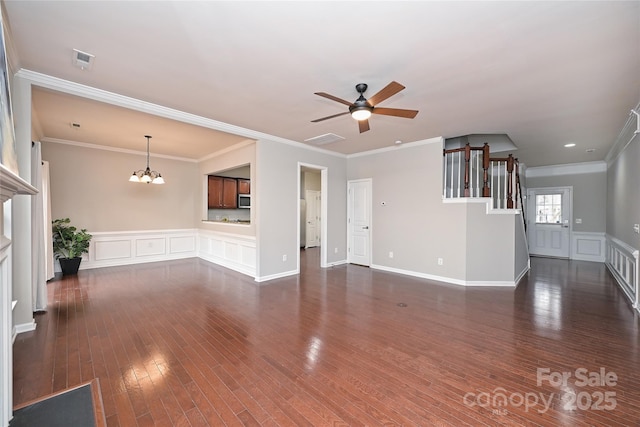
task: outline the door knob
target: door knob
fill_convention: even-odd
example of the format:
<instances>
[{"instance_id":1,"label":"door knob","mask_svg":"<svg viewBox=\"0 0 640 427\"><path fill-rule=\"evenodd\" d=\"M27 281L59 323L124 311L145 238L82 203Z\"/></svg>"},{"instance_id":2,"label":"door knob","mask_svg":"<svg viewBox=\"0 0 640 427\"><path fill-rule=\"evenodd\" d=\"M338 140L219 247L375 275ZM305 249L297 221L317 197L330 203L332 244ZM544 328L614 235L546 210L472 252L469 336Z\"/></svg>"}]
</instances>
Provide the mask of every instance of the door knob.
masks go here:
<instances>
[{"instance_id":1,"label":"door knob","mask_svg":"<svg viewBox=\"0 0 640 427\"><path fill-rule=\"evenodd\" d=\"M369 227L367 226L363 226L362 229L369 229Z\"/></svg>"}]
</instances>

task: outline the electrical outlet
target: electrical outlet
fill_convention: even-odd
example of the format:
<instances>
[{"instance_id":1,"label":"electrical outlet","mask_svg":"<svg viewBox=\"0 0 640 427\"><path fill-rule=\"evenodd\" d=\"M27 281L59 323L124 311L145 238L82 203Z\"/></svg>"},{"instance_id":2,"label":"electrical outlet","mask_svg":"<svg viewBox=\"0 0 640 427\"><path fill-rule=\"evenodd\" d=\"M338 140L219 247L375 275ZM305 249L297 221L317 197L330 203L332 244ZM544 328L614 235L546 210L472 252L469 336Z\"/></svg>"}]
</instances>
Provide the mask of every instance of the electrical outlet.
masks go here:
<instances>
[{"instance_id":1,"label":"electrical outlet","mask_svg":"<svg viewBox=\"0 0 640 427\"><path fill-rule=\"evenodd\" d=\"M282 257L282 261L285 262L287 261L287 256L285 253Z\"/></svg>"},{"instance_id":2,"label":"electrical outlet","mask_svg":"<svg viewBox=\"0 0 640 427\"><path fill-rule=\"evenodd\" d=\"M394 256L394 254L391 250L389 253L389 258L393 258Z\"/></svg>"},{"instance_id":3,"label":"electrical outlet","mask_svg":"<svg viewBox=\"0 0 640 427\"><path fill-rule=\"evenodd\" d=\"M635 233L640 233L640 224L634 224L633 228Z\"/></svg>"},{"instance_id":4,"label":"electrical outlet","mask_svg":"<svg viewBox=\"0 0 640 427\"><path fill-rule=\"evenodd\" d=\"M338 247L334 248L334 253L337 254L338 252L338 248L336 248Z\"/></svg>"},{"instance_id":5,"label":"electrical outlet","mask_svg":"<svg viewBox=\"0 0 640 427\"><path fill-rule=\"evenodd\" d=\"M580 218L576 218L575 221L576 224L582 224L582 219Z\"/></svg>"},{"instance_id":6,"label":"electrical outlet","mask_svg":"<svg viewBox=\"0 0 640 427\"><path fill-rule=\"evenodd\" d=\"M441 266L442 264L443 266L443 258L438 258L437 260L437 264Z\"/></svg>"}]
</instances>

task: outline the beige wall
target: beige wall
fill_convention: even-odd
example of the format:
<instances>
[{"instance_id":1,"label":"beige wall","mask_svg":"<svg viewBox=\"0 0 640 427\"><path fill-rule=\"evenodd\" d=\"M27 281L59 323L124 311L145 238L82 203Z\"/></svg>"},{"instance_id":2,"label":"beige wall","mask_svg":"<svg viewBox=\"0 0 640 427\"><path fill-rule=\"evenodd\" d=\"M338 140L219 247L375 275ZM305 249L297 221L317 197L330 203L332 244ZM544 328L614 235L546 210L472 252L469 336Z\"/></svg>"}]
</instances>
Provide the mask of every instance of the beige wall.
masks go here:
<instances>
[{"instance_id":1,"label":"beige wall","mask_svg":"<svg viewBox=\"0 0 640 427\"><path fill-rule=\"evenodd\" d=\"M572 215L573 231L582 232L600 232L604 233L606 231L607 201L607 173L603 172L569 175L565 175L538 177L528 177L526 183L528 189L551 187L565 187L569 186L573 187L573 210ZM578 218L582 219L582 224L576 224L575 219Z\"/></svg>"},{"instance_id":2,"label":"beige wall","mask_svg":"<svg viewBox=\"0 0 640 427\"><path fill-rule=\"evenodd\" d=\"M195 228L194 211L199 189L197 183L198 172L196 163L152 157L150 163L152 169L160 171L166 181L165 185L144 184L127 182L132 172L145 167L146 163L145 155L138 155L49 142L42 142L43 159L50 163L52 218L70 217L75 226L95 232L133 231Z\"/></svg>"}]
</instances>

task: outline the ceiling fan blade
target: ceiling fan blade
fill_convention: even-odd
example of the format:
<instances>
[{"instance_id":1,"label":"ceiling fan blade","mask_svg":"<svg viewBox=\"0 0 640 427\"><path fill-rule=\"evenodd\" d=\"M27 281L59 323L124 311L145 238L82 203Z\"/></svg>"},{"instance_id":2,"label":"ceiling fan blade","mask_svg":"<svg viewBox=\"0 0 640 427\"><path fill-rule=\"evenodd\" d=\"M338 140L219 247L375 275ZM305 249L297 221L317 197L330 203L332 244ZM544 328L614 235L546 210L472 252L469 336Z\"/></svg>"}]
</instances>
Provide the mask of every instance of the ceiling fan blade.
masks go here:
<instances>
[{"instance_id":1,"label":"ceiling fan blade","mask_svg":"<svg viewBox=\"0 0 640 427\"><path fill-rule=\"evenodd\" d=\"M352 106L354 104L350 102L334 96L323 92L316 92L315 94L322 97L341 103L348 106Z\"/></svg>"},{"instance_id":2,"label":"ceiling fan blade","mask_svg":"<svg viewBox=\"0 0 640 427\"><path fill-rule=\"evenodd\" d=\"M372 106L374 106L392 96L403 90L406 87L394 81L393 81L384 88L374 95L368 99L368 103Z\"/></svg>"},{"instance_id":3,"label":"ceiling fan blade","mask_svg":"<svg viewBox=\"0 0 640 427\"><path fill-rule=\"evenodd\" d=\"M359 128L359 132L362 133L367 131L370 130L369 124L368 120L360 120L362 121L358 121Z\"/></svg>"},{"instance_id":4,"label":"ceiling fan blade","mask_svg":"<svg viewBox=\"0 0 640 427\"><path fill-rule=\"evenodd\" d=\"M348 114L350 114L348 111L346 112L344 112L336 114L318 119L313 120L310 122L318 122L333 118Z\"/></svg>"},{"instance_id":5,"label":"ceiling fan blade","mask_svg":"<svg viewBox=\"0 0 640 427\"><path fill-rule=\"evenodd\" d=\"M374 114L378 114L398 117L407 118L413 118L417 115L419 111L415 110L400 109L392 108L374 108L372 112Z\"/></svg>"}]
</instances>

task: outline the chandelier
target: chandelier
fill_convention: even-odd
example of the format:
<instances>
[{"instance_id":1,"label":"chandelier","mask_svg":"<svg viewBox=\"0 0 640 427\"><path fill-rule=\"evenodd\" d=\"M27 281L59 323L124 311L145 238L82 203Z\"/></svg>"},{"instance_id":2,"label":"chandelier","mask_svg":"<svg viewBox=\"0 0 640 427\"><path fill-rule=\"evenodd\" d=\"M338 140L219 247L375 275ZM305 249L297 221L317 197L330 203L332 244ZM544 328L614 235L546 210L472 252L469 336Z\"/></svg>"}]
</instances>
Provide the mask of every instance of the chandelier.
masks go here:
<instances>
[{"instance_id":1,"label":"chandelier","mask_svg":"<svg viewBox=\"0 0 640 427\"><path fill-rule=\"evenodd\" d=\"M129 180L131 182L137 182L159 184L164 184L165 182L160 173L154 170L152 171L149 166L149 144L151 136L145 134L145 138L147 138L147 161L145 170L141 169L137 171L134 171Z\"/></svg>"}]
</instances>

